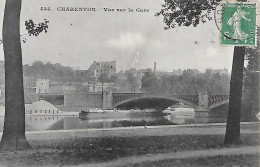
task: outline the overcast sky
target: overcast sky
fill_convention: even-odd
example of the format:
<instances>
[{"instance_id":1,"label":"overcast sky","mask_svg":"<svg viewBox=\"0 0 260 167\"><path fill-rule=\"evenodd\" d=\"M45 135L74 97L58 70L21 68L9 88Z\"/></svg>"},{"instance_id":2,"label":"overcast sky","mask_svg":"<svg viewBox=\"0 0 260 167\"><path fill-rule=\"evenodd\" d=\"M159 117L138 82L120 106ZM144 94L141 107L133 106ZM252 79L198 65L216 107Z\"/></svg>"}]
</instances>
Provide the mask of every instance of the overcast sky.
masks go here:
<instances>
[{"instance_id":1,"label":"overcast sky","mask_svg":"<svg viewBox=\"0 0 260 167\"><path fill-rule=\"evenodd\" d=\"M171 71L174 69L198 69L202 71L208 68L224 68L231 69L233 47L221 46L219 40L219 32L214 21L209 22L202 24L195 28L191 27L178 27L174 29L164 30L163 17L155 17L154 14L159 11L163 2L162 0L40 0L42 1L23 0L21 16L21 34L26 33L24 25L25 20L31 19L35 22L40 22L45 19L50 20L48 34L41 33L39 37L28 37L26 43L22 44L23 56L23 64L30 64L36 60L40 60L45 62L58 63L78 69L87 69L93 61L117 61L117 71L128 69L132 67L139 69L144 68L153 68L153 62L157 62L157 69L165 71ZM57 7L92 7L98 9L94 12L81 12L57 11ZM118 8L133 8L134 12L104 12L105 7L117 9ZM2 27L2 22L4 5L4 1L0 0L0 27ZM149 9L149 12L136 12L136 8ZM0 44L0 60L3 60L3 46ZM41 11L40 7L50 7L53 11Z\"/></svg>"}]
</instances>

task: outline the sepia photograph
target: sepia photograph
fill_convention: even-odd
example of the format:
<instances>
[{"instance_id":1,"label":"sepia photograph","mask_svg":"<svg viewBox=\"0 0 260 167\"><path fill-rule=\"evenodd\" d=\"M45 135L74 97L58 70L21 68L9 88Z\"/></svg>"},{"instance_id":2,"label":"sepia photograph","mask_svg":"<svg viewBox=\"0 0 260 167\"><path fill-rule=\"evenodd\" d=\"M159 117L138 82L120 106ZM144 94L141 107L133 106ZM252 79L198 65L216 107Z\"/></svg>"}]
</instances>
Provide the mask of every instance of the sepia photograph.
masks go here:
<instances>
[{"instance_id":1,"label":"sepia photograph","mask_svg":"<svg viewBox=\"0 0 260 167\"><path fill-rule=\"evenodd\" d=\"M260 162L260 50L259 44L260 24L260 0L43 0L39 1L25 0L1 0L0 6L0 167L34 167L38 166L55 167L66 166L77 167L194 167L260 167Z\"/></svg>"}]
</instances>

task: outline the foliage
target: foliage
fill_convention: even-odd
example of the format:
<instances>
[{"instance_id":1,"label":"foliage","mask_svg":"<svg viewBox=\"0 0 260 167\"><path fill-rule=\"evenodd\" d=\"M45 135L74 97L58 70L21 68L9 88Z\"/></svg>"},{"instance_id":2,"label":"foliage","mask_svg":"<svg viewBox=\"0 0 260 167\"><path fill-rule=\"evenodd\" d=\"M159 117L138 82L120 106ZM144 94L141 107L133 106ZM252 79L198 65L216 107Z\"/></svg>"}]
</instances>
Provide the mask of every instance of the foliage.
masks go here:
<instances>
[{"instance_id":1,"label":"foliage","mask_svg":"<svg viewBox=\"0 0 260 167\"><path fill-rule=\"evenodd\" d=\"M215 73L208 70L204 73L200 73L198 72L194 73L190 70L185 70L182 75L164 75L157 79L159 81L157 81L153 83L158 85L157 86L153 86L153 88L157 88L157 91L162 93L179 94L195 94L198 92L209 92L210 94L217 93L228 93L229 89L230 75L226 73L221 74L219 73ZM146 80L142 79L142 83L143 81L148 83L143 83L149 85L152 79L148 80L147 78ZM152 90L151 92L154 92L154 89L147 89L145 90L149 92Z\"/></svg>"},{"instance_id":2,"label":"foliage","mask_svg":"<svg viewBox=\"0 0 260 167\"><path fill-rule=\"evenodd\" d=\"M135 93L135 90L138 86L138 82L136 76L132 73L128 73L127 76L127 81L130 83L131 87L131 92Z\"/></svg>"},{"instance_id":3,"label":"foliage","mask_svg":"<svg viewBox=\"0 0 260 167\"><path fill-rule=\"evenodd\" d=\"M152 71L151 69L147 69L144 73L144 74L141 80L142 84L142 91L146 92L150 92L154 93L159 91L159 81L155 75Z\"/></svg>"},{"instance_id":4,"label":"foliage","mask_svg":"<svg viewBox=\"0 0 260 167\"><path fill-rule=\"evenodd\" d=\"M109 77L107 73L103 73L99 75L101 76L98 77L98 79L99 82L108 83L115 83L118 78L118 76L114 74ZM96 79L92 78L87 78L85 79L84 80L88 79L87 80L95 81L94 80Z\"/></svg>"},{"instance_id":5,"label":"foliage","mask_svg":"<svg viewBox=\"0 0 260 167\"><path fill-rule=\"evenodd\" d=\"M107 73L103 73L99 75L101 76L98 77L98 81L101 82L109 82L110 81L109 77Z\"/></svg>"},{"instance_id":6,"label":"foliage","mask_svg":"<svg viewBox=\"0 0 260 167\"><path fill-rule=\"evenodd\" d=\"M259 98L260 94L259 92L260 84L259 86L260 76L260 61L259 57L260 53L260 48L259 44L260 40L259 41L260 28L258 28L258 42L257 40L258 46L255 48L247 48L246 51L246 58L248 61L247 67L245 68L244 77L244 81L243 86L245 99L246 109L248 112L248 116L252 118L255 118L255 116L259 111Z\"/></svg>"},{"instance_id":7,"label":"foliage","mask_svg":"<svg viewBox=\"0 0 260 167\"><path fill-rule=\"evenodd\" d=\"M25 26L28 33L21 35L20 35L22 39L21 41L24 43L28 40L27 39L25 36L29 35L30 36L37 36L44 31L46 34L48 29L48 23L50 22L45 19L44 18L44 22L43 22L36 24L31 19L27 21L25 21ZM3 42L2 38L1 40L0 38L0 44L4 43Z\"/></svg>"},{"instance_id":8,"label":"foliage","mask_svg":"<svg viewBox=\"0 0 260 167\"><path fill-rule=\"evenodd\" d=\"M35 79L50 79L51 81L62 82L78 82L87 80L86 75L81 75L81 71L77 70L73 70L71 67L65 66L60 65L59 63L53 64L49 62L48 61L45 65L43 62L39 61L35 61L31 66L29 65L24 65L24 75L30 78Z\"/></svg>"},{"instance_id":9,"label":"foliage","mask_svg":"<svg viewBox=\"0 0 260 167\"><path fill-rule=\"evenodd\" d=\"M45 19L44 18L44 22L43 22L36 24L32 21L34 20L29 19L31 20L25 21L26 30L28 31L29 36L37 36L42 32L44 31L46 34L48 29L48 23L50 22Z\"/></svg>"},{"instance_id":10,"label":"foliage","mask_svg":"<svg viewBox=\"0 0 260 167\"><path fill-rule=\"evenodd\" d=\"M118 78L119 77L115 74L114 74L110 76L110 82L115 83L115 82Z\"/></svg>"},{"instance_id":11,"label":"foliage","mask_svg":"<svg viewBox=\"0 0 260 167\"><path fill-rule=\"evenodd\" d=\"M208 19L208 21L212 20L212 16L210 14L216 7L219 3L222 0L165 0L165 2L162 6L162 8L157 14L156 12L156 16L158 16L162 15L164 19L165 20L163 20L166 25L165 29L173 28L177 26L188 26L193 25L195 28L200 22L205 23Z\"/></svg>"}]
</instances>

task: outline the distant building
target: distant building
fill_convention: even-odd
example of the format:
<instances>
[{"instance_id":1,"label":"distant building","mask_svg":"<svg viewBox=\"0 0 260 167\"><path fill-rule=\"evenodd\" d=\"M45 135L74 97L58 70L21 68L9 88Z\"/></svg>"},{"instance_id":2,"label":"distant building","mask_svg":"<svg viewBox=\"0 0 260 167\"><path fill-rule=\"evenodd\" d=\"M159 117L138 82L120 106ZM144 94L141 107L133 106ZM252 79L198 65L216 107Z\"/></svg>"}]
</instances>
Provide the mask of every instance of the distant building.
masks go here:
<instances>
[{"instance_id":1,"label":"distant building","mask_svg":"<svg viewBox=\"0 0 260 167\"><path fill-rule=\"evenodd\" d=\"M91 65L88 70L88 77L94 78L98 78L101 74L106 74L109 78L113 75L116 74L116 61L106 62L98 62L94 61Z\"/></svg>"},{"instance_id":2,"label":"distant building","mask_svg":"<svg viewBox=\"0 0 260 167\"><path fill-rule=\"evenodd\" d=\"M65 94L76 93L88 93L88 86L84 85L64 85L63 87L63 91Z\"/></svg>"},{"instance_id":3,"label":"distant building","mask_svg":"<svg viewBox=\"0 0 260 167\"><path fill-rule=\"evenodd\" d=\"M228 69L224 69L226 68L222 69L206 69L206 73L215 74L220 74L220 75L224 74L228 74Z\"/></svg>"},{"instance_id":4,"label":"distant building","mask_svg":"<svg viewBox=\"0 0 260 167\"><path fill-rule=\"evenodd\" d=\"M24 84L24 88L31 88L35 87L35 80L31 78L24 75L23 78Z\"/></svg>"},{"instance_id":5,"label":"distant building","mask_svg":"<svg viewBox=\"0 0 260 167\"><path fill-rule=\"evenodd\" d=\"M50 80L46 79L37 79L36 82L36 92L37 94L44 93L49 93L50 87Z\"/></svg>"},{"instance_id":6,"label":"distant building","mask_svg":"<svg viewBox=\"0 0 260 167\"><path fill-rule=\"evenodd\" d=\"M32 104L25 104L25 114L31 115L30 114L36 115L34 114L39 115L57 115L61 113L61 111L52 104L44 100L40 100L40 101L33 102Z\"/></svg>"},{"instance_id":7,"label":"distant building","mask_svg":"<svg viewBox=\"0 0 260 167\"><path fill-rule=\"evenodd\" d=\"M115 86L114 85L113 83L103 83L103 86L102 83L98 82L96 83L89 83L88 88L88 92L91 93L99 93L103 91L101 90L106 91L110 91L114 92L114 89L117 89L113 87Z\"/></svg>"}]
</instances>

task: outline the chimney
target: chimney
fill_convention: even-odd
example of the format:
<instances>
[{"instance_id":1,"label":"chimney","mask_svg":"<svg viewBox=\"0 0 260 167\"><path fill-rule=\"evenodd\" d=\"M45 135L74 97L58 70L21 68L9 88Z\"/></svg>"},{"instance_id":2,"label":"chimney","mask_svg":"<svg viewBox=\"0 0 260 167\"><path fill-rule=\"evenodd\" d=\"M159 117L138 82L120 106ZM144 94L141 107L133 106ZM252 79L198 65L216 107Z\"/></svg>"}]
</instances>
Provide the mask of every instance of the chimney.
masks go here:
<instances>
[{"instance_id":1,"label":"chimney","mask_svg":"<svg viewBox=\"0 0 260 167\"><path fill-rule=\"evenodd\" d=\"M154 70L153 71L155 75L156 69L156 62L154 62Z\"/></svg>"}]
</instances>

